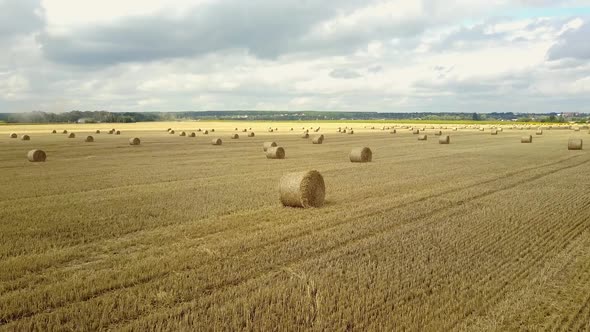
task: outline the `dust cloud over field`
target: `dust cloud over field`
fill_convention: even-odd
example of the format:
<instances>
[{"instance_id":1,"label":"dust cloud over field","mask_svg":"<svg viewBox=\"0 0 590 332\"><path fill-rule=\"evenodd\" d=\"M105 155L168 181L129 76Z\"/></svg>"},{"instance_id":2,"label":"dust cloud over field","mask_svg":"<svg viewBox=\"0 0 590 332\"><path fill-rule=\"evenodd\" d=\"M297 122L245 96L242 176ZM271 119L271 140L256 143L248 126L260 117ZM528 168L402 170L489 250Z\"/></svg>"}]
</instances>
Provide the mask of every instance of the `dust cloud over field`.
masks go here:
<instances>
[{"instance_id":1,"label":"dust cloud over field","mask_svg":"<svg viewBox=\"0 0 590 332\"><path fill-rule=\"evenodd\" d=\"M568 138L589 138L587 130L547 129L535 136L536 128L506 129L496 135L474 129L426 129L427 141L419 141L411 131L397 123L395 135L378 124L351 123L177 122L166 123L0 126L0 330L95 330L100 329L145 330L489 330L590 329L590 156L586 150L568 151ZM326 183L326 205L316 209L284 208L279 202L277 183L285 173L318 169ZM266 159L262 144L270 139L285 149L286 159ZM374 152L370 163L350 163L350 149L367 146ZM312 145L313 129L308 139L301 138L303 128L319 126L326 141ZM48 155L45 163L27 162L27 151L42 148ZM439 144L435 130L450 136L450 144ZM354 127L354 135L337 133L337 127ZM8 138L13 133L30 135L30 141ZM534 135L532 144L519 143L524 135ZM131 137L140 137L141 146L128 145ZM213 137L224 140L221 146L211 145ZM60 132L65 129L77 135L71 139ZM256 137L247 137L243 129L251 128ZM88 135L94 136L94 142L83 142ZM121 135L107 134L114 127ZM236 132L240 139L229 139Z\"/></svg>"}]
</instances>

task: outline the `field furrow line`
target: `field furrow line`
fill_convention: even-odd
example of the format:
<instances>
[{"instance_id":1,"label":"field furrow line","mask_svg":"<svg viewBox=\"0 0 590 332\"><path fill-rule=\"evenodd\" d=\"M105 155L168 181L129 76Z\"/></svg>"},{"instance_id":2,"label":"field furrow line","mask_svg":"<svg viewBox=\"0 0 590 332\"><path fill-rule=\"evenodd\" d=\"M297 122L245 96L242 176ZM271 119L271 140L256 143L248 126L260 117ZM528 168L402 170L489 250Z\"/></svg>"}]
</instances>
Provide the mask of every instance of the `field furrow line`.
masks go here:
<instances>
[{"instance_id":1,"label":"field furrow line","mask_svg":"<svg viewBox=\"0 0 590 332\"><path fill-rule=\"evenodd\" d=\"M377 234L384 230L377 230L377 232L372 232L351 240L345 241L337 245L326 248L326 250L303 257L299 257L291 260L283 262L283 265L298 264L305 260L313 258L346 246L352 243L366 239ZM129 287L134 286L138 286L138 284L144 284L163 277L169 274L169 271L149 278L141 282L131 282ZM97 296L128 288L128 284L122 287L117 287L111 290L97 294L89 294L87 298L94 298ZM256 278L259 274L255 274L227 283L227 285L236 285L252 278ZM419 217L422 218L434 215L452 207L455 204L450 204L446 209L442 208L433 211L432 210ZM309 235L313 231L305 231L294 237L282 238L276 242L282 242ZM393 209L402 207L413 203L405 203L398 207L388 207L372 213L369 215L375 215L384 213ZM204 291L211 291L227 286L223 283L214 287L206 287ZM530 180L521 180L516 183L524 183L536 180L543 176L535 176ZM587 161L574 165L566 166L560 169L566 169L586 163ZM339 224L335 226L329 226L325 228L320 228L319 231L338 227ZM503 189L491 190L489 194L497 193ZM465 187L453 190L446 191L449 192L465 190ZM514 175L520 174L526 170L513 172ZM478 199L487 195L481 194L473 199ZM557 171L556 170L543 173L547 175ZM263 273L273 271L272 267L270 270L262 270ZM61 307L55 307L47 310L53 311ZM514 185L504 188L503 190L511 189ZM429 198L421 198L417 202L423 201ZM351 218L351 222L357 219L356 215L355 217ZM438 194L429 196L435 198ZM558 164L559 162L549 164L552 165ZM544 166L533 167L536 168L541 168ZM364 217L366 213L361 213ZM33 316L35 314L28 316L24 318ZM572 159L568 157L566 160ZM266 243L264 246L270 245ZM493 182L493 179L488 182ZM472 201L470 199L465 201ZM315 229L314 232L319 230ZM476 185L482 185L480 183ZM22 319L23 317L17 318Z\"/></svg>"}]
</instances>

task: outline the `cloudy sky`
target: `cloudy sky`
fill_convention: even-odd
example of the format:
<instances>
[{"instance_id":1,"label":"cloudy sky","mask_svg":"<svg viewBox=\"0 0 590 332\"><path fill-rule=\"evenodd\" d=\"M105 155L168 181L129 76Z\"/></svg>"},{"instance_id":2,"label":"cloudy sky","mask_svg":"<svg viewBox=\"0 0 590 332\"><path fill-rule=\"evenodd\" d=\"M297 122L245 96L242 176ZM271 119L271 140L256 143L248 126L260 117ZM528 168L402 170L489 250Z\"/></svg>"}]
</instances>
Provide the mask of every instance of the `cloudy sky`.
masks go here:
<instances>
[{"instance_id":1,"label":"cloudy sky","mask_svg":"<svg viewBox=\"0 0 590 332\"><path fill-rule=\"evenodd\" d=\"M250 110L311 110L407 112L417 111L504 112L590 111L590 0L522 0L518 1L496 0L200 0L0 0L0 112L92 110L129 111Z\"/></svg>"}]
</instances>

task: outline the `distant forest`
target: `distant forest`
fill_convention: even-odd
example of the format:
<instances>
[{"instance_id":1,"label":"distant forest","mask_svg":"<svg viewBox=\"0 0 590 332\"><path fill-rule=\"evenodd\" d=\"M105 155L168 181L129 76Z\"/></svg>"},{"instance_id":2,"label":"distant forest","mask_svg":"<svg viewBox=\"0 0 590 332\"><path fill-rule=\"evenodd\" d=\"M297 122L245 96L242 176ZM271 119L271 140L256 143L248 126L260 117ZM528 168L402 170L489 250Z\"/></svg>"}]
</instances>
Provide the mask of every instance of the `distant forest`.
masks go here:
<instances>
[{"instance_id":1,"label":"distant forest","mask_svg":"<svg viewBox=\"0 0 590 332\"><path fill-rule=\"evenodd\" d=\"M206 111L184 112L127 112L123 113L103 111L73 111L61 113L51 113L35 111L26 113L0 113L0 121L10 123L122 123L162 121L203 120L230 120L235 121L239 120L250 121L295 121L374 120L390 121L397 120L453 121L509 121L532 122L574 122L587 123L590 119L590 115L582 113L548 113L542 114L520 113L409 113L349 112L301 111L297 112L275 111Z\"/></svg>"}]
</instances>

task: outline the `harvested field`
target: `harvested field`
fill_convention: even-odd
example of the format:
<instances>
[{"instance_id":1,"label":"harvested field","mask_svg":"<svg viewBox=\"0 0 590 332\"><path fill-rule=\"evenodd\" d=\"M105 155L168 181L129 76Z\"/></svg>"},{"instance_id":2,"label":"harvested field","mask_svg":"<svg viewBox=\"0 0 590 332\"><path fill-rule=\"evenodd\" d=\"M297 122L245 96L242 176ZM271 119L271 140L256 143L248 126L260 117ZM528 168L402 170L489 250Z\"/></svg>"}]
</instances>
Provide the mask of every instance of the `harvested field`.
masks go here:
<instances>
[{"instance_id":1,"label":"harvested field","mask_svg":"<svg viewBox=\"0 0 590 332\"><path fill-rule=\"evenodd\" d=\"M389 131L371 130L371 123L247 123L258 134L252 138L224 141L222 146L213 146L211 135L185 139L166 134L166 128L189 132L196 130L195 122L117 124L121 135L103 135L92 144L51 134L54 125L2 125L0 133L0 331L55 330L194 330L435 331L590 330L590 191L590 155L588 150L568 150L569 139L582 139L589 134L555 127L534 138L534 144L520 144L522 136L534 135L536 129L507 129L495 136L460 127L452 133L452 144L442 145L436 140L418 141L410 130L399 130L393 138ZM326 184L323 207L305 209L282 206L278 185L285 174L318 170ZM328 144L313 145L290 127L320 127L322 133L331 133ZM274 140L289 152L286 160L268 161L260 147ZM108 131L107 124L68 124L68 129L85 138L99 130ZM245 122L207 122L219 137L228 137ZM351 149L365 146L373 151L372 163L350 163ZM28 162L27 152L40 148L50 157L44 162ZM11 140L10 133L30 133L32 141ZM336 135L337 127L354 127L354 135ZM141 137L141 146L129 146L129 138Z\"/></svg>"}]
</instances>

